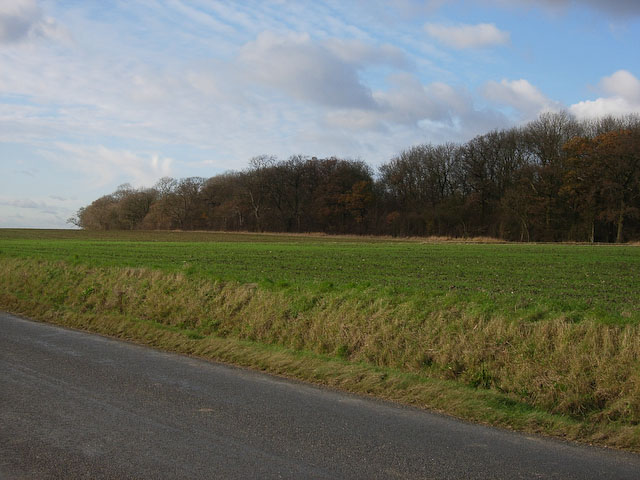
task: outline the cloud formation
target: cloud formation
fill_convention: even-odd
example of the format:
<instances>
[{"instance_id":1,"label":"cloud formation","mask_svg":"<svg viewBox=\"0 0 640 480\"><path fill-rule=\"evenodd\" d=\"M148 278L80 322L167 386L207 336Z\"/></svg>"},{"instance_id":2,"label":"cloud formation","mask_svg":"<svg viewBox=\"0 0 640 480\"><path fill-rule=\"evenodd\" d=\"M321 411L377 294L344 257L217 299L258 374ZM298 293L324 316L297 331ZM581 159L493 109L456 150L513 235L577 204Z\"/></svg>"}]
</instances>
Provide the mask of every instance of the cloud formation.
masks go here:
<instances>
[{"instance_id":1,"label":"cloud formation","mask_svg":"<svg viewBox=\"0 0 640 480\"><path fill-rule=\"evenodd\" d=\"M546 96L536 87L524 79L512 80L503 79L501 82L490 81L486 83L482 90L483 95L489 100L502 105L510 106L520 113L523 119L531 119L542 112L547 111L558 110L560 107L558 103L553 101Z\"/></svg>"},{"instance_id":2,"label":"cloud formation","mask_svg":"<svg viewBox=\"0 0 640 480\"><path fill-rule=\"evenodd\" d=\"M242 49L240 59L248 74L259 82L279 90L300 100L312 101L320 105L336 107L375 108L370 89L359 80L356 64L347 62L332 50L318 43L314 43L308 34L298 34L280 35L270 32L265 32L260 34L256 40L245 45Z\"/></svg>"},{"instance_id":3,"label":"cloud formation","mask_svg":"<svg viewBox=\"0 0 640 480\"><path fill-rule=\"evenodd\" d=\"M455 99L456 95L452 88L442 83L436 83L429 85L424 85L413 75L406 73L397 73L388 79L390 86L387 90L379 90L372 93L376 108L366 109L344 109L328 111L327 120L330 125L355 131L372 129L383 130L395 125L414 127L422 120L441 121L451 121L451 106L448 102Z\"/></svg>"},{"instance_id":4,"label":"cloud formation","mask_svg":"<svg viewBox=\"0 0 640 480\"><path fill-rule=\"evenodd\" d=\"M503 45L509 43L510 37L509 33L498 29L494 24L483 23L474 25L463 24L452 26L431 23L427 23L424 28L428 34L447 46L458 49L477 48L481 48L499 45Z\"/></svg>"},{"instance_id":5,"label":"cloud formation","mask_svg":"<svg viewBox=\"0 0 640 480\"><path fill-rule=\"evenodd\" d=\"M631 73L625 70L619 70L610 76L602 79L600 85L604 92L612 96L620 97L637 104L640 103L640 81Z\"/></svg>"},{"instance_id":6,"label":"cloud formation","mask_svg":"<svg viewBox=\"0 0 640 480\"><path fill-rule=\"evenodd\" d=\"M599 84L600 90L606 95L595 100L588 100L577 103L570 107L570 112L579 118L593 118L601 116L613 115L616 116L640 113L640 80L626 70L620 70L609 76L603 78Z\"/></svg>"},{"instance_id":7,"label":"cloud formation","mask_svg":"<svg viewBox=\"0 0 640 480\"><path fill-rule=\"evenodd\" d=\"M373 65L387 65L401 69L406 69L410 67L410 62L403 50L397 47L387 44L379 46L356 39L330 38L324 42L328 50L338 58L347 63L362 68Z\"/></svg>"},{"instance_id":8,"label":"cloud formation","mask_svg":"<svg viewBox=\"0 0 640 480\"><path fill-rule=\"evenodd\" d=\"M58 143L56 151L48 153L53 160L63 165L73 171L79 171L91 179L90 181L98 187L104 186L124 179L137 187L152 185L159 178L172 175L172 158L162 158L156 154L145 156L126 150L110 149L101 145L97 146L88 146L62 143Z\"/></svg>"},{"instance_id":9,"label":"cloud formation","mask_svg":"<svg viewBox=\"0 0 640 480\"><path fill-rule=\"evenodd\" d=\"M414 75L406 74L397 74L389 78L391 86L388 91L381 91L376 93L375 97L384 115L384 119L390 123L395 124L414 125L423 120L450 123L454 116L468 111L471 101L461 92L442 82L435 82L424 86Z\"/></svg>"},{"instance_id":10,"label":"cloud formation","mask_svg":"<svg viewBox=\"0 0 640 480\"><path fill-rule=\"evenodd\" d=\"M386 90L377 90L373 92L373 97L378 105L377 109L369 110L347 109L327 112L326 121L328 126L350 131L354 135L361 135L367 132L382 132L402 148L411 143L415 143L417 138L427 138L432 142L457 141L465 140L486 131L488 126L499 128L509 125L509 120L500 112L494 108L478 109L470 92L466 88L453 86L442 82L424 84L414 75L406 72L392 75L387 79L389 86Z\"/></svg>"},{"instance_id":11,"label":"cloud formation","mask_svg":"<svg viewBox=\"0 0 640 480\"><path fill-rule=\"evenodd\" d=\"M302 105L318 105L324 108L326 126L338 129L346 129L354 133L372 131L387 131L401 127L417 131L424 122L441 125L447 125L451 128L472 118L476 120L484 114L475 109L471 95L464 89L455 88L444 82L434 82L425 84L411 71L413 67L401 50L389 45L378 46L363 41L332 38L316 40L305 34L290 33L286 35L264 32L254 41L246 44L240 53L239 61L249 77L260 84L275 89L281 94L295 99ZM361 73L371 66L383 66L392 68L392 73L386 76L384 83L374 90L361 80ZM494 112L490 112L491 120L495 120Z\"/></svg>"}]
</instances>

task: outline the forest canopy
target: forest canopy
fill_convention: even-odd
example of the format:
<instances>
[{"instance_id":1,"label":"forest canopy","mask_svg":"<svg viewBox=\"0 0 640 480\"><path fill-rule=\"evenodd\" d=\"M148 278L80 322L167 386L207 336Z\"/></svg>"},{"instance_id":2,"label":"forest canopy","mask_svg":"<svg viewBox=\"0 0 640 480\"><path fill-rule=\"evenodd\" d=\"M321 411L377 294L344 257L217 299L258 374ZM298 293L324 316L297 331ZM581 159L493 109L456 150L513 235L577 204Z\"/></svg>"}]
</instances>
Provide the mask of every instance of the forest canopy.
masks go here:
<instances>
[{"instance_id":1,"label":"forest canopy","mask_svg":"<svg viewBox=\"0 0 640 480\"><path fill-rule=\"evenodd\" d=\"M229 172L211 177L162 178L153 187L135 189L126 184L82 208L68 221L84 229L161 229L284 232L323 232L333 234L355 234L409 236L444 236L457 237L488 236L517 241L567 241L620 242L640 239L640 116L608 117L587 121L578 121L566 112L544 114L524 126L492 131L462 144L417 145L401 152L375 171L361 160L294 155L285 160L266 155L253 158L245 170Z\"/></svg>"}]
</instances>

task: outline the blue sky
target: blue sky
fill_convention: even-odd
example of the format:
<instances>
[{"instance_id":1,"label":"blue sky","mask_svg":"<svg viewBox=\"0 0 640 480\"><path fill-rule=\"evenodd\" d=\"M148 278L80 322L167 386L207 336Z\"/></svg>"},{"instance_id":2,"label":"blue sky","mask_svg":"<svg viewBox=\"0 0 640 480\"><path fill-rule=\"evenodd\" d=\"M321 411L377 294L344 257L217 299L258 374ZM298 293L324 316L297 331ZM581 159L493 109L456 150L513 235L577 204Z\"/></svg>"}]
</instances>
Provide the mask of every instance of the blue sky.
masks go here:
<instances>
[{"instance_id":1,"label":"blue sky","mask_svg":"<svg viewBox=\"0 0 640 480\"><path fill-rule=\"evenodd\" d=\"M209 176L246 167L251 156L270 154L285 158L293 154L358 158L376 167L404 149L419 143L463 142L478 134L527 122L545 111L567 110L580 118L640 112L640 1L634 0L511 0L352 1L76 0L5 0L0 5L0 227L67 228L66 219L80 207L128 182L136 187L151 186L161 177Z\"/></svg>"}]
</instances>

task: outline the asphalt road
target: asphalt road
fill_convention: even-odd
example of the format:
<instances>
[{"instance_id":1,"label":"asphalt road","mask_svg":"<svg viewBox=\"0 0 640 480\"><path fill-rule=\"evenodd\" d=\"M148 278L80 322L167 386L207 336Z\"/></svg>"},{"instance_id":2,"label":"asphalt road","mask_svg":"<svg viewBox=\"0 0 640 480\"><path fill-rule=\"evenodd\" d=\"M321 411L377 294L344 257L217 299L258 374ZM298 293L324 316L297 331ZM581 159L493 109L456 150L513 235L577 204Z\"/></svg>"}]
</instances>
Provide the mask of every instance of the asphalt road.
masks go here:
<instances>
[{"instance_id":1,"label":"asphalt road","mask_svg":"<svg viewBox=\"0 0 640 480\"><path fill-rule=\"evenodd\" d=\"M0 313L0 479L29 478L117 478L221 478L225 479L320 478L530 479L535 478L582 479L640 479L640 456L595 448L591 448L469 424L447 417L179 355L169 354L111 339L39 323Z\"/></svg>"}]
</instances>

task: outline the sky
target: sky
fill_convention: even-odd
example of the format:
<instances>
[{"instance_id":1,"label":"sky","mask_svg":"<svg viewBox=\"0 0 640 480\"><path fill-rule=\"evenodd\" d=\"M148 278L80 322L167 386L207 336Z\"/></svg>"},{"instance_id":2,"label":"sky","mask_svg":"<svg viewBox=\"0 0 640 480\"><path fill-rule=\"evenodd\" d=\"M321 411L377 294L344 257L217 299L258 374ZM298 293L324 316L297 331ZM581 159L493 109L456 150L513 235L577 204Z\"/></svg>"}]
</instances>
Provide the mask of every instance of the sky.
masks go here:
<instances>
[{"instance_id":1,"label":"sky","mask_svg":"<svg viewBox=\"0 0 640 480\"><path fill-rule=\"evenodd\" d=\"M339 1L95 0L0 0L0 227L70 228L66 220L81 207L127 183L137 188L151 186L162 177L210 176L246 168L251 157L266 154L285 159L294 154L363 160L375 168L411 146L424 143L463 142L494 129L509 128L533 120L542 112L566 110L579 118L640 113L640 0L343 0Z\"/></svg>"}]
</instances>

